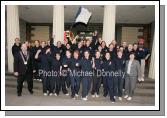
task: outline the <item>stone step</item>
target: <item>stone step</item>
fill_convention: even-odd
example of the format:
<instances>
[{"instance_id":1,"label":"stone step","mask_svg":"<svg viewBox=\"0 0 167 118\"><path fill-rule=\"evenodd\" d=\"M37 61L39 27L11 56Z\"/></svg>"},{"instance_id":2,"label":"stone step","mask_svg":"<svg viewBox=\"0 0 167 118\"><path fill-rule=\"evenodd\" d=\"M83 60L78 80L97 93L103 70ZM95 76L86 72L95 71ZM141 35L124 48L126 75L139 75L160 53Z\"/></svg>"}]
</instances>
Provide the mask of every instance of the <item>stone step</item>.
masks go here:
<instances>
[{"instance_id":1,"label":"stone step","mask_svg":"<svg viewBox=\"0 0 167 118\"><path fill-rule=\"evenodd\" d=\"M10 94L14 101L10 102L10 105L16 105L23 104L27 106L36 105L36 106L40 105L45 106L45 105L50 106L61 105L59 106L66 105L64 106L72 105L87 106L91 105L96 106L96 105L111 106L131 106L140 106L142 105L147 106L154 105L155 101L154 97L146 96L137 96L135 95L131 101L126 101L128 100L124 99L121 101L119 101L116 97L116 103L114 104L109 104L111 103L109 99L109 97L103 97L100 93L100 97L98 98L92 98L90 94L88 96L88 101L81 101L80 98L81 96L79 95L78 99L77 97L74 103L74 100L70 99L70 96L66 96L61 93L60 94L59 96L43 96L42 90L40 91L36 89L34 91L33 98L29 93L27 89L23 88L22 99L23 100L19 101L15 91L17 91L16 90L12 88L8 88L6 91L6 93ZM9 99L6 101L10 100L10 98L6 98ZM8 105L9 103L9 102L5 104ZM42 102L37 102L40 101Z\"/></svg>"},{"instance_id":2,"label":"stone step","mask_svg":"<svg viewBox=\"0 0 167 118\"><path fill-rule=\"evenodd\" d=\"M151 89L141 88L143 89L139 88L136 88L135 92L135 96L154 96L155 91L153 90L155 89ZM34 82L33 86L34 85L33 89L34 87L34 91L35 90L39 91L37 92L42 91L42 83L40 82ZM6 84L6 87L15 88L16 88L16 82L12 81L8 81ZM27 84L25 81L24 88L27 88ZM102 92L103 91L102 86L100 90Z\"/></svg>"},{"instance_id":3,"label":"stone step","mask_svg":"<svg viewBox=\"0 0 167 118\"><path fill-rule=\"evenodd\" d=\"M155 89L155 84L153 83L138 83L137 86L137 88L142 89Z\"/></svg>"}]
</instances>

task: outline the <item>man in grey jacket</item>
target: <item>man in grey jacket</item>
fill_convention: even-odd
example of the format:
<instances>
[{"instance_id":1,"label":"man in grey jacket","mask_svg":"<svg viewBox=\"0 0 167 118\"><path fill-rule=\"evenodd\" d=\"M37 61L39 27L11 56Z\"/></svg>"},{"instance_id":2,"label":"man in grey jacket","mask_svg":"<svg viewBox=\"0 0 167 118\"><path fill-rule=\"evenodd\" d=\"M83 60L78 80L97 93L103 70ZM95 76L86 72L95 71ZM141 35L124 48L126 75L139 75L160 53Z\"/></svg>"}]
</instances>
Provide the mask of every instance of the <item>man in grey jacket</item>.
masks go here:
<instances>
[{"instance_id":1,"label":"man in grey jacket","mask_svg":"<svg viewBox=\"0 0 167 118\"><path fill-rule=\"evenodd\" d=\"M126 100L131 100L134 93L134 91L136 87L137 80L141 78L140 66L139 61L135 60L135 53L133 52L131 52L129 56L129 60L126 61L125 72L125 94L124 98L128 99Z\"/></svg>"}]
</instances>

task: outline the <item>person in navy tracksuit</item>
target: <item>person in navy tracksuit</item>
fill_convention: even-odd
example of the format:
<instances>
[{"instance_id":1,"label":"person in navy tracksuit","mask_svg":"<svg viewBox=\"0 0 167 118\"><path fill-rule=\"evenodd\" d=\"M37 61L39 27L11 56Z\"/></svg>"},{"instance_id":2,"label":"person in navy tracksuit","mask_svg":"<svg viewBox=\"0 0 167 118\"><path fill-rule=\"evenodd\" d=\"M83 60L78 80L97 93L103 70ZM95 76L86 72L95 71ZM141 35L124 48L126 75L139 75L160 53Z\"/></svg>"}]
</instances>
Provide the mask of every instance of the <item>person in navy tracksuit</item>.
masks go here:
<instances>
[{"instance_id":1,"label":"person in navy tracksuit","mask_svg":"<svg viewBox=\"0 0 167 118\"><path fill-rule=\"evenodd\" d=\"M101 52L97 51L96 50L95 57L93 60L94 65L93 70L94 68L94 73L95 75L93 77L93 83L92 90L91 94L92 92L92 97L99 97L99 91L101 83L101 79L102 79L101 75L98 75L99 72L101 72L102 60L100 57L100 53Z\"/></svg>"},{"instance_id":2,"label":"person in navy tracksuit","mask_svg":"<svg viewBox=\"0 0 167 118\"><path fill-rule=\"evenodd\" d=\"M61 85L60 80L60 74L61 64L60 57L60 53L57 52L56 54L55 52L55 56L53 56L49 55L49 61L51 65L51 72L54 72L54 76L53 74L49 81L50 85L50 95L52 95L54 93L55 96L58 96L60 91L60 86L61 88L60 83Z\"/></svg>"},{"instance_id":3,"label":"person in navy tracksuit","mask_svg":"<svg viewBox=\"0 0 167 118\"><path fill-rule=\"evenodd\" d=\"M144 81L145 73L145 64L148 59L150 56L150 50L146 48L143 47L143 45L139 45L139 47L135 54L135 57L137 58L134 58L140 62L140 64L142 77L139 81L139 82Z\"/></svg>"},{"instance_id":4,"label":"person in navy tracksuit","mask_svg":"<svg viewBox=\"0 0 167 118\"><path fill-rule=\"evenodd\" d=\"M128 48L129 49L125 50L125 59L128 60L129 60L129 56L132 51L133 53L133 46L134 45L130 44L129 43Z\"/></svg>"},{"instance_id":5,"label":"person in navy tracksuit","mask_svg":"<svg viewBox=\"0 0 167 118\"><path fill-rule=\"evenodd\" d=\"M71 73L70 75L72 61L71 54L70 50L66 50L66 54L64 58L62 58L62 70L61 71L62 75L61 76L62 80L61 84L63 92L65 95L69 95L68 90L67 92L66 85L68 89L69 88L71 84Z\"/></svg>"},{"instance_id":6,"label":"person in navy tracksuit","mask_svg":"<svg viewBox=\"0 0 167 118\"><path fill-rule=\"evenodd\" d=\"M71 71L72 75L71 80L71 98L74 98L75 100L75 96L78 97L78 93L80 88L81 77L78 75L77 74L81 69L80 63L79 52L78 50L75 50L73 55L72 62L72 66Z\"/></svg>"},{"instance_id":7,"label":"person in navy tracksuit","mask_svg":"<svg viewBox=\"0 0 167 118\"><path fill-rule=\"evenodd\" d=\"M98 32L96 31L94 31L92 37L92 43L95 48L98 38Z\"/></svg>"},{"instance_id":8,"label":"person in navy tracksuit","mask_svg":"<svg viewBox=\"0 0 167 118\"><path fill-rule=\"evenodd\" d=\"M101 43L102 50L101 51L102 55L103 55L107 54L105 53L108 52L108 47L107 49L106 43L107 42L103 41ZM104 57L105 59L105 56Z\"/></svg>"},{"instance_id":9,"label":"person in navy tracksuit","mask_svg":"<svg viewBox=\"0 0 167 118\"><path fill-rule=\"evenodd\" d=\"M115 49L113 44L111 44L113 43L109 44L108 52L110 53L111 57L111 59L115 59L117 56L117 51Z\"/></svg>"},{"instance_id":10,"label":"person in navy tracksuit","mask_svg":"<svg viewBox=\"0 0 167 118\"><path fill-rule=\"evenodd\" d=\"M39 68L39 72L38 72L40 77L42 78L43 90L44 96L47 96L48 94L48 90L50 93L51 91L49 91L49 83L50 76L47 76L47 74L50 70L50 64L48 58L49 53L50 49L51 48L44 48L47 50L43 51L45 50L38 50L35 56L35 60L36 58L39 62L39 66L40 64Z\"/></svg>"},{"instance_id":11,"label":"person in navy tracksuit","mask_svg":"<svg viewBox=\"0 0 167 118\"><path fill-rule=\"evenodd\" d=\"M36 55L37 51L41 49L41 47L39 41L40 40L35 40L35 46L31 48L33 49L31 50L33 55L33 58L35 58L35 53ZM35 65L35 69L36 71L33 75L34 79L36 80L40 80L40 78L38 74L39 65L38 67L39 63L38 60L34 59L35 63L34 61Z\"/></svg>"},{"instance_id":12,"label":"person in navy tracksuit","mask_svg":"<svg viewBox=\"0 0 167 118\"><path fill-rule=\"evenodd\" d=\"M91 84L92 74L87 74L92 72L92 64L93 64L91 59L89 58L90 54L88 50L87 49L84 53L84 57L81 61L80 63L81 65L81 70L84 74L83 73L82 84L82 100L87 100L87 98L89 91L91 87Z\"/></svg>"},{"instance_id":13,"label":"person in navy tracksuit","mask_svg":"<svg viewBox=\"0 0 167 118\"><path fill-rule=\"evenodd\" d=\"M110 77L104 76L103 77L103 82L102 80L103 84L103 96L106 97L107 97L108 93L107 79ZM102 71L105 72L109 71L109 68L110 58L108 59L106 59L106 56L105 57L104 55L105 59L103 59L102 67ZM104 54L106 55L108 53Z\"/></svg>"},{"instance_id":14,"label":"person in navy tracksuit","mask_svg":"<svg viewBox=\"0 0 167 118\"><path fill-rule=\"evenodd\" d=\"M83 50L84 48L81 41L79 43L78 41L77 49L79 52L79 58L83 58Z\"/></svg>"},{"instance_id":15,"label":"person in navy tracksuit","mask_svg":"<svg viewBox=\"0 0 167 118\"><path fill-rule=\"evenodd\" d=\"M110 73L111 73L115 71L115 66L114 61L110 59L110 54L108 51L105 55L105 59L106 58L103 62L102 67L105 74L103 74L103 80L104 94L103 96L106 97L108 94L109 92L111 102L113 103L115 102L114 93L114 76L111 74L107 74Z\"/></svg>"},{"instance_id":16,"label":"person in navy tracksuit","mask_svg":"<svg viewBox=\"0 0 167 118\"><path fill-rule=\"evenodd\" d=\"M125 59L123 57L123 52L120 50L118 50L117 55L117 59L116 57L114 61L115 63L115 72L119 74L116 76L115 75L114 82L114 96L118 96L119 100L122 100L122 94L123 96L122 92L124 80L124 75L125 63Z\"/></svg>"}]
</instances>

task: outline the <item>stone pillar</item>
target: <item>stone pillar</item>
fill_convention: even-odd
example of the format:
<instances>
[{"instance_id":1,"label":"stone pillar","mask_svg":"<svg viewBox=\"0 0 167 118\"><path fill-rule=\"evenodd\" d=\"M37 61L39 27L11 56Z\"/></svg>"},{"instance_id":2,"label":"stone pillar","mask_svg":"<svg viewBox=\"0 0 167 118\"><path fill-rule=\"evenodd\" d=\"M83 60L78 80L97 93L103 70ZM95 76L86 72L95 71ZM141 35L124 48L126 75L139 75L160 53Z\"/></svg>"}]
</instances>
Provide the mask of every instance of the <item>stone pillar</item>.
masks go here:
<instances>
[{"instance_id":1,"label":"stone pillar","mask_svg":"<svg viewBox=\"0 0 167 118\"><path fill-rule=\"evenodd\" d=\"M16 38L20 38L19 23L19 19L18 6L16 5L7 5L7 48L8 52L7 50L8 55L7 53L8 57L8 72L13 72L13 58L14 60L12 53L12 47L15 42L15 38L18 37Z\"/></svg>"},{"instance_id":2,"label":"stone pillar","mask_svg":"<svg viewBox=\"0 0 167 118\"><path fill-rule=\"evenodd\" d=\"M62 5L54 5L53 8L53 30L54 44L55 44L55 46L57 41L61 41L63 44L64 40L64 6Z\"/></svg>"},{"instance_id":3,"label":"stone pillar","mask_svg":"<svg viewBox=\"0 0 167 118\"><path fill-rule=\"evenodd\" d=\"M103 40L106 42L107 46L111 43L112 40L115 40L115 30L116 16L116 5L107 5L105 6L104 7L104 12L103 27Z\"/></svg>"},{"instance_id":4,"label":"stone pillar","mask_svg":"<svg viewBox=\"0 0 167 118\"><path fill-rule=\"evenodd\" d=\"M151 60L149 70L149 76L148 77L152 79L155 79L155 38L154 36L152 47Z\"/></svg>"}]
</instances>

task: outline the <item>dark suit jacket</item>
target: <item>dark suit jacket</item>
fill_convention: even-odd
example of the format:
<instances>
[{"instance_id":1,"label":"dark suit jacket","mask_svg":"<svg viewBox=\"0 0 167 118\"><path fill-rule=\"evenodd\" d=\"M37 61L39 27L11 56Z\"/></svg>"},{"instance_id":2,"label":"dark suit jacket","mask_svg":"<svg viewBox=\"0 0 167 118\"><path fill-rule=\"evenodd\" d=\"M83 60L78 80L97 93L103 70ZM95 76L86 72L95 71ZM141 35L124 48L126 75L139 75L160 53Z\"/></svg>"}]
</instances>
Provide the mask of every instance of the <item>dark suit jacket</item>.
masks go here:
<instances>
[{"instance_id":1,"label":"dark suit jacket","mask_svg":"<svg viewBox=\"0 0 167 118\"><path fill-rule=\"evenodd\" d=\"M27 65L24 64L22 57L20 53L20 50L14 57L14 72L18 72L20 76L21 75L22 75L26 74L24 73L31 74L33 73L34 65L34 61L32 53L31 54L28 50L29 55L28 62L27 60Z\"/></svg>"},{"instance_id":2,"label":"dark suit jacket","mask_svg":"<svg viewBox=\"0 0 167 118\"><path fill-rule=\"evenodd\" d=\"M20 51L21 45L21 43L18 47L15 43L12 47L12 53L14 58L15 54L16 54Z\"/></svg>"}]
</instances>

